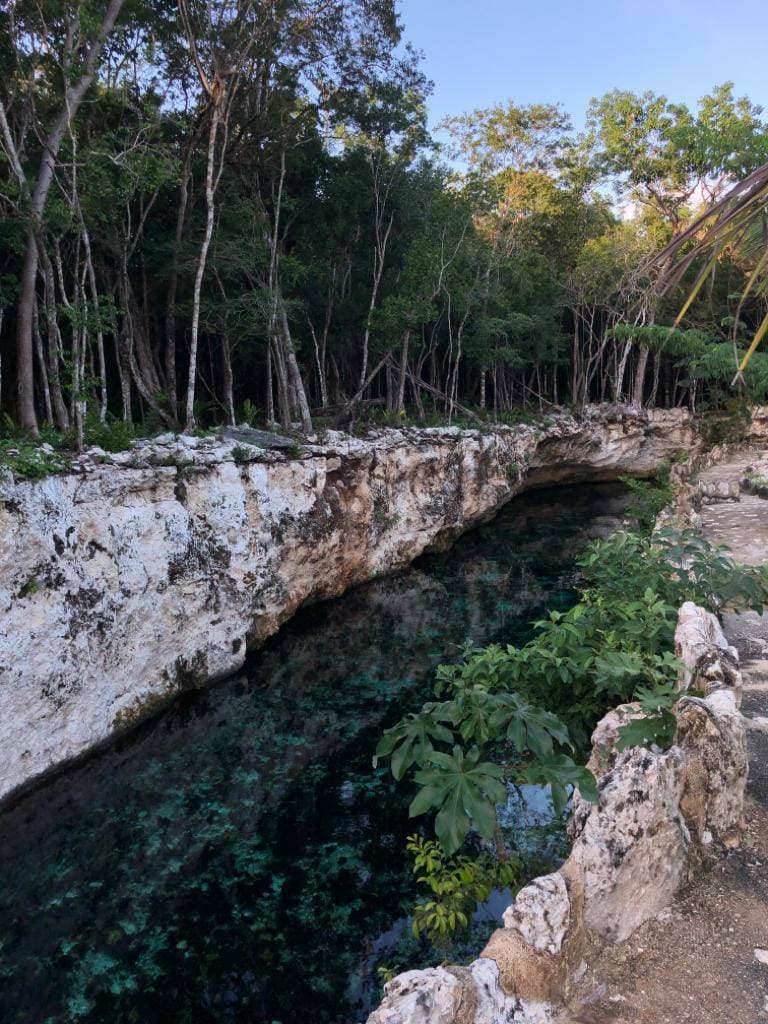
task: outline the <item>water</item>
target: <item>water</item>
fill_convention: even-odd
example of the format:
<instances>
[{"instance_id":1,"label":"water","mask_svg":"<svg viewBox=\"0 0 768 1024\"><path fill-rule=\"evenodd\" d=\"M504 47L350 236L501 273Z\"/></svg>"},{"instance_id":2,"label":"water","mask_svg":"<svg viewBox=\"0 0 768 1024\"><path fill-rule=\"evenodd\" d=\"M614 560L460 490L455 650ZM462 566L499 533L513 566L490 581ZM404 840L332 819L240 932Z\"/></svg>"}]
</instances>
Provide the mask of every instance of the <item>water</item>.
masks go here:
<instances>
[{"instance_id":1,"label":"water","mask_svg":"<svg viewBox=\"0 0 768 1024\"><path fill-rule=\"evenodd\" d=\"M375 996L375 957L395 938L416 894L403 851L411 792L370 761L380 731L430 697L435 665L458 657L462 643L523 642L544 607L567 607L573 598L574 561L589 537L611 533L625 504L621 491L603 486L544 492L516 499L494 522L462 538L446 555L425 557L409 570L300 613L233 678L189 697L103 754L58 777L0 816L0 1019L5 1024L340 1024L365 1018L366 1002Z\"/></svg>"}]
</instances>

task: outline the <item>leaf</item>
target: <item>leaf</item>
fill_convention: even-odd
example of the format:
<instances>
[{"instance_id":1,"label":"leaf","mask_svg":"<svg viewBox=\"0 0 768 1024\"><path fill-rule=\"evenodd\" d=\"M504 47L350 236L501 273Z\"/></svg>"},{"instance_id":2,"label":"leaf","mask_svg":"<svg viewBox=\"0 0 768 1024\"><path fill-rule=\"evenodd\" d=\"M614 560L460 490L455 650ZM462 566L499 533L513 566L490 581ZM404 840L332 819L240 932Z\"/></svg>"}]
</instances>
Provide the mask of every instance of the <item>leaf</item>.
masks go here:
<instances>
[{"instance_id":1,"label":"leaf","mask_svg":"<svg viewBox=\"0 0 768 1024\"><path fill-rule=\"evenodd\" d=\"M411 805L413 813L423 813L433 807L439 808L435 823L436 834L447 854L453 854L460 846L472 824L485 838L492 836L495 823L495 805L506 799L507 791L503 781L503 771L500 766L489 762L480 762L478 748L473 748L465 755L460 747L455 746L451 755L435 751L430 756L431 766L423 769L416 774L415 779L423 788Z\"/></svg>"},{"instance_id":2,"label":"leaf","mask_svg":"<svg viewBox=\"0 0 768 1024\"><path fill-rule=\"evenodd\" d=\"M422 787L411 803L409 810L409 817L413 818L422 815L441 803L443 798L443 791L441 787L433 784Z\"/></svg>"},{"instance_id":3,"label":"leaf","mask_svg":"<svg viewBox=\"0 0 768 1024\"><path fill-rule=\"evenodd\" d=\"M565 810L569 797L569 790L578 787L582 796L591 802L596 802L598 798L597 787L594 778L586 768L577 764L569 757L561 754L535 761L525 767L522 773L525 782L550 786L555 811L559 816Z\"/></svg>"},{"instance_id":4,"label":"leaf","mask_svg":"<svg viewBox=\"0 0 768 1024\"><path fill-rule=\"evenodd\" d=\"M677 723L675 715L669 711L665 711L660 714L636 719L621 727L618 734L617 749L622 751L632 747L649 747L654 745L663 749L668 749L674 741Z\"/></svg>"}]
</instances>

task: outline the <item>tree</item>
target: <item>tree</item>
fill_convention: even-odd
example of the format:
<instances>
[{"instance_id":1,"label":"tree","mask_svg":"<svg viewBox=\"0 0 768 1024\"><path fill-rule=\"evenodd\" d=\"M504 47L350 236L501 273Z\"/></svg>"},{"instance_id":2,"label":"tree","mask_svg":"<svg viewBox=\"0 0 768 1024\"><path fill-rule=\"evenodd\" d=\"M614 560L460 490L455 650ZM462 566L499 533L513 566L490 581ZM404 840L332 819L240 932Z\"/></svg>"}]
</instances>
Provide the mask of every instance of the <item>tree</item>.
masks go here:
<instances>
[{"instance_id":1,"label":"tree","mask_svg":"<svg viewBox=\"0 0 768 1024\"><path fill-rule=\"evenodd\" d=\"M18 33L18 46L21 51L34 52L40 48L43 41L64 81L62 102L44 129L39 166L34 181L29 180L22 166L17 141L11 132L5 105L0 101L0 127L7 156L18 181L28 211L29 223L17 311L17 382L20 425L35 435L38 429L34 401L33 332L35 286L45 207L54 177L56 159L63 140L85 96L95 80L102 52L119 16L124 0L107 0L106 4L90 3L83 1L61 13L55 9L38 21L33 17L41 11L33 7L30 19L8 19Z\"/></svg>"}]
</instances>

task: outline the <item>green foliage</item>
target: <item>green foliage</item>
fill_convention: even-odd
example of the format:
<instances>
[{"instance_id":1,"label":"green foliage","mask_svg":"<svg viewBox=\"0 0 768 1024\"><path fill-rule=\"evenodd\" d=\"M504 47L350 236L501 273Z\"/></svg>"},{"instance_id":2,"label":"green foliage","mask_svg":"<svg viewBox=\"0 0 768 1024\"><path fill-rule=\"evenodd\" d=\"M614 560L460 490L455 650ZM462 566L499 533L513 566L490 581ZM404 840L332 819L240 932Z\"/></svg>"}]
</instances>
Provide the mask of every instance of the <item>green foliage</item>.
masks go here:
<instances>
[{"instance_id":1,"label":"green foliage","mask_svg":"<svg viewBox=\"0 0 768 1024\"><path fill-rule=\"evenodd\" d=\"M696 329L678 330L667 326L653 325L618 324L610 332L610 337L619 342L630 341L656 352L662 352L668 355L680 358L685 357L704 356L714 343L713 338L705 332Z\"/></svg>"},{"instance_id":2,"label":"green foliage","mask_svg":"<svg viewBox=\"0 0 768 1024\"><path fill-rule=\"evenodd\" d=\"M677 720L672 710L681 695L674 683L658 684L653 689L640 687L635 696L643 716L635 719L620 727L617 747L620 751L635 746L644 747L654 745L662 749L668 749L674 741L677 724Z\"/></svg>"},{"instance_id":3,"label":"green foliage","mask_svg":"<svg viewBox=\"0 0 768 1024\"><path fill-rule=\"evenodd\" d=\"M748 405L740 398L731 399L725 402L722 408L708 412L702 419L702 433L708 445L734 444L744 440L751 426L751 414ZM755 356L746 376L752 376L764 366L766 371L766 394L768 394L768 356Z\"/></svg>"},{"instance_id":4,"label":"green foliage","mask_svg":"<svg viewBox=\"0 0 768 1024\"><path fill-rule=\"evenodd\" d=\"M473 746L466 752L457 744L449 754L434 750L428 755L428 765L415 774L415 780L420 788L410 807L409 813L412 818L436 809L435 831L446 853L454 854L466 839L471 823L486 840L493 837L496 825L495 806L507 798L503 768L497 764L480 761L480 750Z\"/></svg>"},{"instance_id":5,"label":"green foliage","mask_svg":"<svg viewBox=\"0 0 768 1024\"><path fill-rule=\"evenodd\" d=\"M666 528L655 533L652 538L630 533L619 533L608 541L595 541L579 563L585 578L587 596L594 600L602 597L607 603L633 597L645 591L650 591L675 610L685 601L692 601L711 611L754 609L760 613L768 597L768 575L764 567L748 567L735 562L733 558L694 532Z\"/></svg>"},{"instance_id":6,"label":"green foliage","mask_svg":"<svg viewBox=\"0 0 768 1024\"><path fill-rule=\"evenodd\" d=\"M412 931L416 938L425 933L436 947L448 950L457 932L468 929L476 904L486 902L495 888L510 889L518 878L520 864L517 858L496 861L486 854L476 857L448 855L442 844L427 840L417 834L408 837L407 848L413 859L413 870L418 882L430 889L431 897L418 902L413 910Z\"/></svg>"},{"instance_id":7,"label":"green foliage","mask_svg":"<svg viewBox=\"0 0 768 1024\"><path fill-rule=\"evenodd\" d=\"M594 541L579 563L583 576L581 601L567 612L553 611L535 626L537 635L522 648L493 645L483 650L466 649L461 663L438 668L435 695L446 699L425 704L420 713L408 716L382 736L376 757L389 757L393 775L400 780L413 768L418 789L409 810L412 817L435 812L434 825L442 857L456 857L472 829L485 841L493 839L502 862L507 851L500 840L498 806L506 803L511 782L550 786L555 813L562 815L573 787L589 800L598 800L595 779L571 757L574 745L585 752L594 723L611 707L638 699L644 716L622 728L622 746L655 744L664 748L673 741L676 721L671 709L678 697L676 682L680 667L672 647L679 606L689 599L711 610L751 608L760 612L768 595L768 572L741 566L693 533L665 530L652 535L621 533L606 541ZM424 925L440 935L460 920L453 890L449 885L443 905L431 900Z\"/></svg>"},{"instance_id":8,"label":"green foliage","mask_svg":"<svg viewBox=\"0 0 768 1024\"><path fill-rule=\"evenodd\" d=\"M28 480L39 480L56 473L66 472L68 466L68 460L58 452L49 452L42 449L39 445L26 441L0 440L0 466L6 465L16 478Z\"/></svg>"},{"instance_id":9,"label":"green foliage","mask_svg":"<svg viewBox=\"0 0 768 1024\"><path fill-rule=\"evenodd\" d=\"M768 498L768 477L756 472L752 471L747 473L745 480L745 486L748 491L763 498Z\"/></svg>"},{"instance_id":10,"label":"green foliage","mask_svg":"<svg viewBox=\"0 0 768 1024\"><path fill-rule=\"evenodd\" d=\"M129 449L138 435L133 424L117 419L107 419L104 423L94 417L88 419L85 426L84 436L85 444L97 446L108 452L121 452Z\"/></svg>"},{"instance_id":11,"label":"green foliage","mask_svg":"<svg viewBox=\"0 0 768 1024\"><path fill-rule=\"evenodd\" d=\"M31 596L39 592L41 588L40 585L40 581L35 577L31 577L23 584L19 591L19 597L24 597Z\"/></svg>"},{"instance_id":12,"label":"green foliage","mask_svg":"<svg viewBox=\"0 0 768 1024\"><path fill-rule=\"evenodd\" d=\"M621 478L621 482L631 491L634 499L632 503L627 506L627 514L636 520L642 532L649 533L653 530L659 514L670 505L673 499L673 493L669 478L669 466L660 471L655 479L649 481L628 477Z\"/></svg>"},{"instance_id":13,"label":"green foliage","mask_svg":"<svg viewBox=\"0 0 768 1024\"><path fill-rule=\"evenodd\" d=\"M232 450L232 458L236 465L242 465L248 463L251 459L251 451L246 447L237 443Z\"/></svg>"},{"instance_id":14,"label":"green foliage","mask_svg":"<svg viewBox=\"0 0 768 1024\"><path fill-rule=\"evenodd\" d=\"M249 399L245 399L241 408L240 421L251 427L252 427L259 417L259 408Z\"/></svg>"}]
</instances>

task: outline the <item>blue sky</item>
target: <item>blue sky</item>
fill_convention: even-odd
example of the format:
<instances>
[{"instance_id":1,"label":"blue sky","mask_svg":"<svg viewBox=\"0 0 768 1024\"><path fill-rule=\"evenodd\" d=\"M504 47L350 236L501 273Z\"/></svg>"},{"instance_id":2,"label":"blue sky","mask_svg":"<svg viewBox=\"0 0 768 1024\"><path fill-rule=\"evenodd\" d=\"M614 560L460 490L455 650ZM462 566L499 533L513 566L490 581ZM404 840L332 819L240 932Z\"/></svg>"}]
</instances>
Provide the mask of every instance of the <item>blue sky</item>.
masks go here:
<instances>
[{"instance_id":1,"label":"blue sky","mask_svg":"<svg viewBox=\"0 0 768 1024\"><path fill-rule=\"evenodd\" d=\"M426 54L425 70L436 85L430 103L431 121L511 98L520 103L560 102L580 127L589 99L617 87L640 91L650 89L691 105L716 84L732 80L739 95L745 94L768 109L768 75L765 52L768 41L768 0L534 0L400 0L407 38Z\"/></svg>"}]
</instances>

